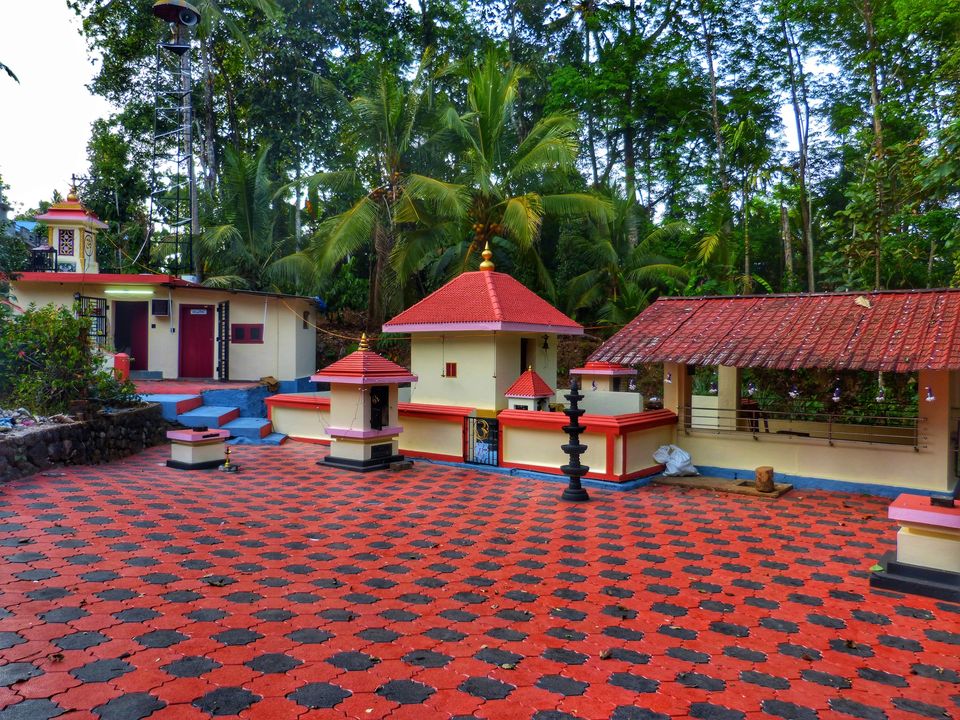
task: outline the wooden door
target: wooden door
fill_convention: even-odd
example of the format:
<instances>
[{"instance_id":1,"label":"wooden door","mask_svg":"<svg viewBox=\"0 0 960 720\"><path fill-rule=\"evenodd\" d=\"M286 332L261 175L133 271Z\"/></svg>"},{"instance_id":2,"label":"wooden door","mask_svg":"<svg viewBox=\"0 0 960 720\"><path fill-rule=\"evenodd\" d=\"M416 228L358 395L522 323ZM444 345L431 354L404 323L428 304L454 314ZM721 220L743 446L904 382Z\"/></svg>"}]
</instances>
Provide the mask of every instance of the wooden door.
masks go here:
<instances>
[{"instance_id":1,"label":"wooden door","mask_svg":"<svg viewBox=\"0 0 960 720\"><path fill-rule=\"evenodd\" d=\"M180 305L179 316L179 378L212 378L214 369L215 306L211 305Z\"/></svg>"},{"instance_id":2,"label":"wooden door","mask_svg":"<svg viewBox=\"0 0 960 720\"><path fill-rule=\"evenodd\" d=\"M113 301L114 311L114 347L117 352L125 352L131 356L131 371L149 370L148 344L149 302L137 302Z\"/></svg>"}]
</instances>

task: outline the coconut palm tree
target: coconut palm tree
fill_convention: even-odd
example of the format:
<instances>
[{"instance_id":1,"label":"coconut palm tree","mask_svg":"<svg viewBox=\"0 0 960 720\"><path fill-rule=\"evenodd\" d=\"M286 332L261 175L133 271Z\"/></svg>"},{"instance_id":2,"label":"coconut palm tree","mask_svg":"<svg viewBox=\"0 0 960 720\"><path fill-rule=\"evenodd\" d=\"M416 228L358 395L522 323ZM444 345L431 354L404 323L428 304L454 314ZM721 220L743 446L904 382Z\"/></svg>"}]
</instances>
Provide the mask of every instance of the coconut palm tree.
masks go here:
<instances>
[{"instance_id":1,"label":"coconut palm tree","mask_svg":"<svg viewBox=\"0 0 960 720\"><path fill-rule=\"evenodd\" d=\"M197 254L205 285L217 287L232 287L262 290L311 292L315 285L316 276L314 263L305 254L296 252L294 237L284 231L282 220L285 213L292 210L276 200L276 187L269 177L268 164L269 147L265 147L252 156L229 146L225 151L223 171L214 204L216 209L206 223L205 231L197 238Z\"/></svg>"},{"instance_id":2,"label":"coconut palm tree","mask_svg":"<svg viewBox=\"0 0 960 720\"><path fill-rule=\"evenodd\" d=\"M670 243L691 231L684 222L668 222L655 229L634 246L630 241L631 228L635 227L636 201L631 198L614 198L609 221L601 223L587 221L570 244L569 251L587 270L569 280L565 291L567 311L573 315L589 310L597 313L597 317L609 323L622 324L629 321L645 307L651 294L656 290L662 292L684 287L689 279L688 271L655 252L657 247Z\"/></svg>"},{"instance_id":3,"label":"coconut palm tree","mask_svg":"<svg viewBox=\"0 0 960 720\"><path fill-rule=\"evenodd\" d=\"M534 268L542 289L549 295L555 295L552 280L537 251L540 228L545 215L560 218L589 218L598 222L604 221L610 208L609 202L595 195L583 192L543 194L540 190L547 176L575 175L578 149L576 118L568 113L551 113L535 122L528 133L521 136L517 129L514 113L519 84L526 74L524 69L509 61L497 50L489 50L479 66L468 66L465 73L468 83L465 113L449 107L444 114L443 122L459 158L461 170L456 179L456 192L467 195L464 241L453 250L460 255L461 267L466 267L487 242L505 245L517 261Z\"/></svg>"},{"instance_id":4,"label":"coconut palm tree","mask_svg":"<svg viewBox=\"0 0 960 720\"><path fill-rule=\"evenodd\" d=\"M347 144L353 152L356 168L346 171L321 173L305 180L308 185L321 186L355 199L348 209L324 221L308 252L315 258L322 272L332 273L341 261L364 250L370 253L368 321L371 327L378 327L389 313L401 309L400 291L405 283L408 269L394 261L398 245L406 234L415 237L428 235L435 244L440 238L451 237L457 221L466 214L467 195L463 188L412 170L423 165L422 153L429 140L425 131L424 110L430 99L432 74L430 53L426 53L410 83L383 72L369 94L357 97L347 103L350 116Z\"/></svg>"}]
</instances>

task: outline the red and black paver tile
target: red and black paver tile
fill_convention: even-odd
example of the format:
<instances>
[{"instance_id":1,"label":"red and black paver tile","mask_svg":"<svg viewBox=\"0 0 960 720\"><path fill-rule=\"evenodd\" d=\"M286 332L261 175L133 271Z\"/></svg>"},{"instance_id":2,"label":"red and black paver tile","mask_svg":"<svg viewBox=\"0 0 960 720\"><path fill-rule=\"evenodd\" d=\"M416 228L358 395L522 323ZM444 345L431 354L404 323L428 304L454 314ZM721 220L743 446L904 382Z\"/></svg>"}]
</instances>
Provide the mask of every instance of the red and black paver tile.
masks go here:
<instances>
[{"instance_id":1,"label":"red and black paver tile","mask_svg":"<svg viewBox=\"0 0 960 720\"><path fill-rule=\"evenodd\" d=\"M410 472L354 474L316 465L318 447L293 444L282 447L234 448L240 474L168 470L162 447L109 466L70 468L17 481L0 487L0 720L100 718L104 720L241 718L493 718L657 720L683 716L702 720L948 718L960 716L960 605L869 589L868 570L896 539L883 499L823 492L794 492L775 502L656 486L626 493L593 491L590 504L561 504L558 484L420 463Z\"/></svg>"}]
</instances>

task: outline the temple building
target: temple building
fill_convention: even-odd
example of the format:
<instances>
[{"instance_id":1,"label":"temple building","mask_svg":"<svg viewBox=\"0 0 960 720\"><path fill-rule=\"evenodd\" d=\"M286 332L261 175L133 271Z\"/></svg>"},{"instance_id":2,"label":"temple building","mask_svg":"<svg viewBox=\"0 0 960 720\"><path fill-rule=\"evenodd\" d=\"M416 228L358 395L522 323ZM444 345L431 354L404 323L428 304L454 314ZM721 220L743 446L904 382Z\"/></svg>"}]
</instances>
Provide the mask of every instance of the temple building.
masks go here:
<instances>
[{"instance_id":1,"label":"temple building","mask_svg":"<svg viewBox=\"0 0 960 720\"><path fill-rule=\"evenodd\" d=\"M411 338L411 371L420 378L412 387L411 402L446 406L456 397L456 404L476 407L478 415L491 417L508 406L506 392L527 368L531 368L549 383L557 384L557 338L561 335L583 335L583 327L509 275L495 271L491 251L486 248L478 271L463 273L430 295L384 324L383 332L409 334Z\"/></svg>"}]
</instances>

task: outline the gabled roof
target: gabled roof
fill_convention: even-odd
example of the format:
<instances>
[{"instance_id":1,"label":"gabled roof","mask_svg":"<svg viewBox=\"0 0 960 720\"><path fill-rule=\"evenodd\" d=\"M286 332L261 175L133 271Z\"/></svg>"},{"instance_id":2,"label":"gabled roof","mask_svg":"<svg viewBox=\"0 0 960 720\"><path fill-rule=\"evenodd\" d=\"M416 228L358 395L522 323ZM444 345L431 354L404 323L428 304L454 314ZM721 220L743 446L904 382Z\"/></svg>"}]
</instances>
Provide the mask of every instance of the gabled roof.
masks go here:
<instances>
[{"instance_id":1,"label":"gabled roof","mask_svg":"<svg viewBox=\"0 0 960 720\"><path fill-rule=\"evenodd\" d=\"M503 395L508 398L531 398L535 399L540 398L552 397L554 393L553 389L531 368L524 372Z\"/></svg>"},{"instance_id":2,"label":"gabled roof","mask_svg":"<svg viewBox=\"0 0 960 720\"><path fill-rule=\"evenodd\" d=\"M319 371L310 378L312 382L322 382L367 385L380 383L385 384L409 382L415 382L418 378L405 368L370 350L360 349Z\"/></svg>"},{"instance_id":3,"label":"gabled roof","mask_svg":"<svg viewBox=\"0 0 960 720\"><path fill-rule=\"evenodd\" d=\"M488 331L538 332L571 335L583 334L583 327L547 302L509 275L488 270L463 273L433 293L384 324L383 331L406 333L479 330Z\"/></svg>"},{"instance_id":4,"label":"gabled roof","mask_svg":"<svg viewBox=\"0 0 960 720\"><path fill-rule=\"evenodd\" d=\"M62 223L79 223L100 229L108 229L107 225L101 221L94 213L85 209L72 191L66 200L53 204L46 212L35 217L35 220L53 224Z\"/></svg>"},{"instance_id":5,"label":"gabled roof","mask_svg":"<svg viewBox=\"0 0 960 720\"><path fill-rule=\"evenodd\" d=\"M638 374L636 369L617 363L598 361L589 361L581 368L570 369L569 373L573 375L604 376L634 376Z\"/></svg>"},{"instance_id":6,"label":"gabled roof","mask_svg":"<svg viewBox=\"0 0 960 720\"><path fill-rule=\"evenodd\" d=\"M591 355L590 360L631 364L651 362L675 362L701 366L717 365L782 369L817 368L904 372L927 370L960 369L960 289L776 295L739 297L660 298Z\"/></svg>"}]
</instances>

